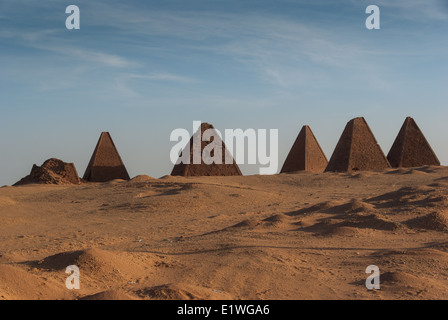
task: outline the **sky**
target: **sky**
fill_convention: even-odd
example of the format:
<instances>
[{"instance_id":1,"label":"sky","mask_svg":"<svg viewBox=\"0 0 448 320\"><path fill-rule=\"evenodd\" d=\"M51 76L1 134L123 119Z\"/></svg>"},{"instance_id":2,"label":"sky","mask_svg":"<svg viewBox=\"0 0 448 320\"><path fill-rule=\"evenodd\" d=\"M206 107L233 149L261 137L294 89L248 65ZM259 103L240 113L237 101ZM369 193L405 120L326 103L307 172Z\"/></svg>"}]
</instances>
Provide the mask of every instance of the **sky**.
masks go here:
<instances>
[{"instance_id":1,"label":"sky","mask_svg":"<svg viewBox=\"0 0 448 320\"><path fill-rule=\"evenodd\" d=\"M218 129L279 129L279 170L302 126L309 124L329 159L347 121L364 115L383 150L387 154L406 116L413 116L443 164L448 165L447 87L448 62L448 0L340 0L176 0L122 1L0 0L0 185L12 184L28 174L33 164L41 165L46 159L54 157L75 164L80 176L84 173L101 132L109 130L131 177L142 174L158 177L171 173L170 149L176 144L170 141L170 133L178 127L192 131L193 121L210 122ZM366 9L370 4L380 7L381 30L368 30L365 25ZM65 26L67 5L77 5L80 10L80 30L68 30ZM257 174L259 165L241 165L243 174Z\"/></svg>"}]
</instances>

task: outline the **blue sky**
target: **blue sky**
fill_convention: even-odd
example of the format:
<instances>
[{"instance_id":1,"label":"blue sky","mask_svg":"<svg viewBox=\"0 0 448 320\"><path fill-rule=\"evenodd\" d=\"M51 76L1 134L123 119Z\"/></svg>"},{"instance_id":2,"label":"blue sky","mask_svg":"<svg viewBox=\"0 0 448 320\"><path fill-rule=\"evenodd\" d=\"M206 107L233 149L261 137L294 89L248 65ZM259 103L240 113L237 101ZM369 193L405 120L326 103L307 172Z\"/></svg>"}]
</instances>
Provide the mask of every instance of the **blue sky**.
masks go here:
<instances>
[{"instance_id":1,"label":"blue sky","mask_svg":"<svg viewBox=\"0 0 448 320\"><path fill-rule=\"evenodd\" d=\"M448 164L447 88L448 24L448 4L446 0L345 1L325 0L308 1L300 0L250 0L70 1L48 0L42 1L0 0L0 185L13 183L29 173L33 162L39 165L52 156L74 163L82 177L101 131L110 131L131 176L146 174L157 177L170 173L172 166L168 154L175 143L168 140L174 128L191 129L193 120L207 121L219 129L232 128L279 129L279 162L281 166L302 125L309 124L329 158L347 121L358 116L365 116L386 155L406 116L413 116L443 163ZM65 29L65 7L72 4L79 6L81 13L81 30ZM381 30L365 29L366 6L376 4L381 10ZM257 166L241 166L244 174L258 173Z\"/></svg>"}]
</instances>

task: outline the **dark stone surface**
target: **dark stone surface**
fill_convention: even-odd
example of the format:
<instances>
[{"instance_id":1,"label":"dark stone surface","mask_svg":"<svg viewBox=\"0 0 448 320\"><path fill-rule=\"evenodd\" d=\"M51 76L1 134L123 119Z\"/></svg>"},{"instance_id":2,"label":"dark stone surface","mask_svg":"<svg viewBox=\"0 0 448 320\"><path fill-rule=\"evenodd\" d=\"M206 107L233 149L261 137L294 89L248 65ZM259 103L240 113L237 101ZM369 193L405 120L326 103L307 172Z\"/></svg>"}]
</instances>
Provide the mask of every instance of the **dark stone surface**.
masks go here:
<instances>
[{"instance_id":1,"label":"dark stone surface","mask_svg":"<svg viewBox=\"0 0 448 320\"><path fill-rule=\"evenodd\" d=\"M392 167L418 167L428 165L440 166L440 162L433 150L413 118L407 117L389 152L387 157Z\"/></svg>"},{"instance_id":2,"label":"dark stone surface","mask_svg":"<svg viewBox=\"0 0 448 320\"><path fill-rule=\"evenodd\" d=\"M116 179L130 180L130 178L128 173L121 158L109 133L107 132L103 132L100 137L90 161L83 177L84 180L92 182L104 182Z\"/></svg>"},{"instance_id":3,"label":"dark stone surface","mask_svg":"<svg viewBox=\"0 0 448 320\"><path fill-rule=\"evenodd\" d=\"M347 124L336 147L325 171L343 172L360 171L365 171L382 170L390 167L390 165L363 116L350 120Z\"/></svg>"},{"instance_id":4,"label":"dark stone surface","mask_svg":"<svg viewBox=\"0 0 448 320\"><path fill-rule=\"evenodd\" d=\"M290 151L286 159L280 172L282 173L298 171L307 171L319 173L324 171L328 163L328 161L318 142L309 126L303 126Z\"/></svg>"}]
</instances>

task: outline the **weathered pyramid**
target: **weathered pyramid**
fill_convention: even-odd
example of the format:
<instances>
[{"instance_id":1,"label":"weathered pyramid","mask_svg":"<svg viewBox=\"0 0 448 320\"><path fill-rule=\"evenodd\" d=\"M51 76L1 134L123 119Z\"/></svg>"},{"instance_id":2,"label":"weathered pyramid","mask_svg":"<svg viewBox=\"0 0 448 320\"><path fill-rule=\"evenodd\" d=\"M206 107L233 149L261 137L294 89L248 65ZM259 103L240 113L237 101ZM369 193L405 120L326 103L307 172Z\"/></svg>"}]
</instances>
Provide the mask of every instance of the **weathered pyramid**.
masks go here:
<instances>
[{"instance_id":1,"label":"weathered pyramid","mask_svg":"<svg viewBox=\"0 0 448 320\"><path fill-rule=\"evenodd\" d=\"M76 170L74 163L66 163L61 160L54 158L52 158L45 161L42 166L38 166L34 164L31 171L29 175L25 177L16 183L15 186L19 185L30 184L80 184L81 182Z\"/></svg>"},{"instance_id":2,"label":"weathered pyramid","mask_svg":"<svg viewBox=\"0 0 448 320\"><path fill-rule=\"evenodd\" d=\"M115 179L120 179L129 180L130 178L121 158L109 133L107 132L102 132L87 168L83 177L84 180L95 182L103 182Z\"/></svg>"},{"instance_id":3,"label":"weathered pyramid","mask_svg":"<svg viewBox=\"0 0 448 320\"><path fill-rule=\"evenodd\" d=\"M371 130L363 117L359 117L348 122L336 147L325 171L345 172L356 171L380 170L391 167L383 152L377 142Z\"/></svg>"},{"instance_id":4,"label":"weathered pyramid","mask_svg":"<svg viewBox=\"0 0 448 320\"><path fill-rule=\"evenodd\" d=\"M309 126L303 126L290 151L286 159L280 172L282 173L298 171L325 172L324 171L328 163L327 159Z\"/></svg>"},{"instance_id":5,"label":"weathered pyramid","mask_svg":"<svg viewBox=\"0 0 448 320\"><path fill-rule=\"evenodd\" d=\"M243 175L235 161L231 156L224 143L217 135L213 135L216 137L214 141L202 141L203 132L209 129L215 130L211 124L206 123L202 123L200 128L191 138L189 144L185 147L180 156L171 173L174 176L238 176ZM206 164L202 156L204 148L215 143L222 146L221 152L222 156L222 160L221 164L214 163ZM185 152L189 154L190 164L180 163L180 161ZM226 165L225 160L226 155L232 159L232 163ZM197 151L198 157L194 157L194 151ZM194 160L201 163L194 164L192 160Z\"/></svg>"},{"instance_id":6,"label":"weathered pyramid","mask_svg":"<svg viewBox=\"0 0 448 320\"><path fill-rule=\"evenodd\" d=\"M440 164L439 160L416 123L413 118L407 117L394 143L391 148L387 157L392 167L415 167L427 165L434 165L439 166Z\"/></svg>"}]
</instances>

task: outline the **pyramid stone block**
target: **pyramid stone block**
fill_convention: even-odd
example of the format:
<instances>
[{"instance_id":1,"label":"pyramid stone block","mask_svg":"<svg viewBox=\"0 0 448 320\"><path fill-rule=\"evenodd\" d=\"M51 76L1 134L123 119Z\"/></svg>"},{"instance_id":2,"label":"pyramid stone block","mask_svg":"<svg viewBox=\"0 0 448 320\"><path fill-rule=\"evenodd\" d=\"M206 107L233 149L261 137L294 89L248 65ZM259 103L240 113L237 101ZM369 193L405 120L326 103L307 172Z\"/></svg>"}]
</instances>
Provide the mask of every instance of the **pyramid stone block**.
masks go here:
<instances>
[{"instance_id":1,"label":"pyramid stone block","mask_svg":"<svg viewBox=\"0 0 448 320\"><path fill-rule=\"evenodd\" d=\"M359 117L348 122L342 134L325 171L344 172L359 171L380 170L390 168L390 165L388 161L380 147L367 123L363 117Z\"/></svg>"},{"instance_id":2,"label":"pyramid stone block","mask_svg":"<svg viewBox=\"0 0 448 320\"><path fill-rule=\"evenodd\" d=\"M128 173L121 158L109 133L107 132L102 132L92 156L84 175L82 179L93 182L103 182L118 179L129 180L130 178Z\"/></svg>"},{"instance_id":3,"label":"pyramid stone block","mask_svg":"<svg viewBox=\"0 0 448 320\"><path fill-rule=\"evenodd\" d=\"M390 150L387 157L392 167L417 167L427 165L432 165L439 166L440 162L433 150L413 118L407 117Z\"/></svg>"},{"instance_id":4,"label":"pyramid stone block","mask_svg":"<svg viewBox=\"0 0 448 320\"><path fill-rule=\"evenodd\" d=\"M182 154L189 154L190 163L176 163L171 173L174 176L241 176L242 174L238 166L235 161L231 156L224 143L217 135L213 135L215 140L213 141L202 141L203 132L209 129L215 130L211 124L206 123L202 123L200 128L198 130L191 138L189 143L182 152ZM216 163L206 164L202 156L200 158L200 163L195 164L192 160L199 160L194 158L194 151L200 150L200 155L203 155L203 149L215 142L217 145L222 146L222 160L221 164ZM226 153L229 158L233 159L231 164L225 164ZM179 160L182 159L180 155Z\"/></svg>"},{"instance_id":5,"label":"pyramid stone block","mask_svg":"<svg viewBox=\"0 0 448 320\"><path fill-rule=\"evenodd\" d=\"M286 159L280 172L282 173L298 171L307 171L319 173L324 171L328 163L328 161L318 142L309 126L305 125L301 130L292 147Z\"/></svg>"}]
</instances>

